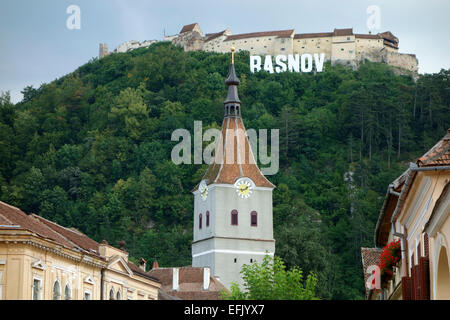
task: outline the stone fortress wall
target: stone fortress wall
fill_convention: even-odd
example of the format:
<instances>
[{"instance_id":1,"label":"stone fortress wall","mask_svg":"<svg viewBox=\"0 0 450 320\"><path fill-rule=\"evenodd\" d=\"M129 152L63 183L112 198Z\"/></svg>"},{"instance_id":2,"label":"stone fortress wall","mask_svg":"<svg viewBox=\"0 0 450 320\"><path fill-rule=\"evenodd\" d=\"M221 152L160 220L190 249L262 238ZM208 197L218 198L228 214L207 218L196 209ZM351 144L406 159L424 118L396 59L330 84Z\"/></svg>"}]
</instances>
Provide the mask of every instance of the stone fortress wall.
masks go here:
<instances>
[{"instance_id":1,"label":"stone fortress wall","mask_svg":"<svg viewBox=\"0 0 450 320\"><path fill-rule=\"evenodd\" d=\"M325 53L325 58L333 64L340 63L356 67L366 59L373 62L382 62L414 73L418 72L418 60L414 54L398 53L399 40L389 31L376 34L355 34L352 28L342 29L336 29L332 32L296 34L294 29L286 30L250 33L233 35L229 29L214 33L204 34L197 23L193 23L182 28L179 34L165 37L164 41L170 41L175 45L181 46L186 51L193 51L200 50L224 53L230 52L230 47L235 47L237 51L247 50L252 55L304 54Z\"/></svg>"},{"instance_id":2,"label":"stone fortress wall","mask_svg":"<svg viewBox=\"0 0 450 320\"><path fill-rule=\"evenodd\" d=\"M184 26L178 34L164 37L164 41L169 41L187 51L200 51L198 50L226 53L230 52L231 47L235 47L237 51L247 50L252 55L268 55L275 56L280 54L284 55L324 53L326 61L330 61L333 65L338 63L351 66L356 68L367 59L372 62L382 62L413 73L418 73L418 60L414 54L398 53L399 39L389 31L376 34L355 34L352 28L340 29L335 29L331 32L315 33L302 33L296 34L294 29L262 32L257 32L233 35L229 29L214 33L203 34L197 22ZM113 51L114 53L125 52L138 48L147 47L158 40L150 40L142 42L128 41L121 44ZM99 58L105 57L108 53L106 44L100 44Z\"/></svg>"}]
</instances>

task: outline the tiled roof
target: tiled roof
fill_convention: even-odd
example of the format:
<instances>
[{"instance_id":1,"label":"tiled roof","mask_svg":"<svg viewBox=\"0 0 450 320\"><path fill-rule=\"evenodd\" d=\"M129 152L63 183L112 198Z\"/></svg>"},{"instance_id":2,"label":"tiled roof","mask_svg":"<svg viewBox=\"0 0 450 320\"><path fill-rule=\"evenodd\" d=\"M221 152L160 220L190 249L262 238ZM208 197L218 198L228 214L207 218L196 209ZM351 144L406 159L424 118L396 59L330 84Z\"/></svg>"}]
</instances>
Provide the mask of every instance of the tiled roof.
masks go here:
<instances>
[{"instance_id":1,"label":"tiled roof","mask_svg":"<svg viewBox=\"0 0 450 320\"><path fill-rule=\"evenodd\" d=\"M450 129L448 129L447 134L434 146L430 150L417 160L417 164L421 167L426 166L431 166L450 165Z\"/></svg>"},{"instance_id":2,"label":"tiled roof","mask_svg":"<svg viewBox=\"0 0 450 320\"><path fill-rule=\"evenodd\" d=\"M37 219L24 213L24 212L17 208L0 201L0 217L5 221L9 221L9 225L18 225L21 229L29 231L45 239L48 239L57 243L67 248L73 249L78 247L74 243L70 241L60 234L42 223Z\"/></svg>"},{"instance_id":3,"label":"tiled roof","mask_svg":"<svg viewBox=\"0 0 450 320\"><path fill-rule=\"evenodd\" d=\"M312 38L321 37L329 37L333 36L333 33L331 32L325 32L323 33L308 33L296 34L294 35L294 39Z\"/></svg>"},{"instance_id":4,"label":"tiled roof","mask_svg":"<svg viewBox=\"0 0 450 320\"><path fill-rule=\"evenodd\" d=\"M381 39L381 37L377 34L355 34L356 39L357 38L372 39Z\"/></svg>"},{"instance_id":5,"label":"tiled roof","mask_svg":"<svg viewBox=\"0 0 450 320\"><path fill-rule=\"evenodd\" d=\"M214 39L225 34L227 30L223 30L223 31L215 33L210 33L205 35L205 41L209 41Z\"/></svg>"},{"instance_id":6,"label":"tiled roof","mask_svg":"<svg viewBox=\"0 0 450 320\"><path fill-rule=\"evenodd\" d=\"M67 239L85 250L93 253L98 254L98 248L99 244L95 241L82 233L76 230L63 227L51 221L37 215L33 214L30 215L56 232L63 236Z\"/></svg>"},{"instance_id":7,"label":"tiled roof","mask_svg":"<svg viewBox=\"0 0 450 320\"><path fill-rule=\"evenodd\" d=\"M151 276L149 272L146 272L137 266L133 263L128 261L127 264L129 268L133 271L133 273L137 274L143 277L153 281L159 282L160 281L156 278L152 276Z\"/></svg>"},{"instance_id":8,"label":"tiled roof","mask_svg":"<svg viewBox=\"0 0 450 320\"><path fill-rule=\"evenodd\" d=\"M217 280L214 276L210 275L210 284L208 290L203 290L203 276L204 268L200 267L180 267L178 276L179 282L178 290L172 290L173 280L173 268L158 268L150 270L149 274L159 280L162 284L161 289L166 295L186 300L216 300L220 299L222 289L228 292L221 282Z\"/></svg>"},{"instance_id":9,"label":"tiled roof","mask_svg":"<svg viewBox=\"0 0 450 320\"><path fill-rule=\"evenodd\" d=\"M193 30L197 24L198 23L194 23L187 25L183 26L183 27L180 32L181 33L192 31L193 31Z\"/></svg>"},{"instance_id":10,"label":"tiled roof","mask_svg":"<svg viewBox=\"0 0 450 320\"><path fill-rule=\"evenodd\" d=\"M379 265L380 261L380 258L382 250L377 248L368 248L362 247L361 250L362 264L364 276L364 283L365 287L366 297L367 298L369 291L365 284L370 275L367 271L368 268L373 265Z\"/></svg>"},{"instance_id":11,"label":"tiled roof","mask_svg":"<svg viewBox=\"0 0 450 320\"><path fill-rule=\"evenodd\" d=\"M333 32L333 35L336 36L346 36L353 35L353 30L352 28L338 29L335 28Z\"/></svg>"},{"instance_id":12,"label":"tiled roof","mask_svg":"<svg viewBox=\"0 0 450 320\"><path fill-rule=\"evenodd\" d=\"M34 214L28 215L21 210L17 208L0 201L0 229L9 229L13 227L31 232L44 239L52 241L66 248L71 249L81 250L90 255L95 256L100 259L104 260L106 258L99 255L99 244L74 228L67 228L57 224L56 223ZM135 274L157 282L158 280L131 262L127 262L128 266Z\"/></svg>"},{"instance_id":13,"label":"tiled roof","mask_svg":"<svg viewBox=\"0 0 450 320\"><path fill-rule=\"evenodd\" d=\"M390 31L385 31L387 32L379 33L378 35L383 38L387 40L398 44L399 41L397 37L393 35Z\"/></svg>"},{"instance_id":14,"label":"tiled roof","mask_svg":"<svg viewBox=\"0 0 450 320\"><path fill-rule=\"evenodd\" d=\"M216 148L216 159L209 166L202 180L207 180L207 184L215 183L232 184L240 177L247 177L254 181L256 186L273 188L275 187L261 172L256 163L247 137L245 128L241 118L224 118L222 126L222 139ZM232 162L227 160L227 154L233 154ZM238 162L238 156L242 159ZM219 151L217 150L223 150L223 153Z\"/></svg>"},{"instance_id":15,"label":"tiled roof","mask_svg":"<svg viewBox=\"0 0 450 320\"><path fill-rule=\"evenodd\" d=\"M235 40L251 38L259 37L274 36L280 38L288 38L292 36L294 32L294 29L291 29L287 30L273 31L259 32L247 33L243 34L231 35L227 37L224 41L228 41Z\"/></svg>"}]
</instances>

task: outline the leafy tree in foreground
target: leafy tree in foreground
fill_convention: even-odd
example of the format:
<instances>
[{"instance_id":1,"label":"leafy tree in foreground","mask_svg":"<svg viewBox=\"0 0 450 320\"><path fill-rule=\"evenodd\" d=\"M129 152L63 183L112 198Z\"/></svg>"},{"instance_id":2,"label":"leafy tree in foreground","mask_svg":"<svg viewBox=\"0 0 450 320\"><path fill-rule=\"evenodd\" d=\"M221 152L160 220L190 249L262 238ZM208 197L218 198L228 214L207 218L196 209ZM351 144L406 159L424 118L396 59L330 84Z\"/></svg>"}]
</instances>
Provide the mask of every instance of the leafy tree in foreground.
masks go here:
<instances>
[{"instance_id":1,"label":"leafy tree in foreground","mask_svg":"<svg viewBox=\"0 0 450 320\"><path fill-rule=\"evenodd\" d=\"M318 300L316 293L317 277L311 272L304 281L303 273L301 269L296 266L289 270L286 270L286 266L281 258L276 256L273 258L266 254L261 264L256 262L250 265L243 265L241 272L244 282L244 290L242 290L236 282L232 284L230 293L222 292L222 298L226 300Z\"/></svg>"}]
</instances>

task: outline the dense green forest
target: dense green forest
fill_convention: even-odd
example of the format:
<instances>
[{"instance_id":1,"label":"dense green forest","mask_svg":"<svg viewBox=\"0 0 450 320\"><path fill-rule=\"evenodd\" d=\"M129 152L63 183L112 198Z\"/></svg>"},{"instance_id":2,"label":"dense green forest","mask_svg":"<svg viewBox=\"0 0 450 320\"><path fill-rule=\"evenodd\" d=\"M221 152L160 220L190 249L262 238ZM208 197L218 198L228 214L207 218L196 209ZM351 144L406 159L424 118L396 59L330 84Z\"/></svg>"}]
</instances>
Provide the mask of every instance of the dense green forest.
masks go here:
<instances>
[{"instance_id":1,"label":"dense green forest","mask_svg":"<svg viewBox=\"0 0 450 320\"><path fill-rule=\"evenodd\" d=\"M23 101L13 105L7 92L0 96L0 199L25 211L36 213L65 226L75 227L98 241L105 239L114 246L125 240L127 249L134 258L145 257L150 263L157 258L160 267L190 265L193 212L193 197L190 192L206 170L206 165L176 165L171 162L171 151L176 142L171 142L171 132L179 127L193 131L194 120L202 120L205 128L221 126L226 88L224 81L229 69L230 54L188 52L163 42L122 54L112 54L100 60L93 59L70 74L38 88L25 87ZM278 187L274 190L274 229L277 253L289 267L298 266L306 273L313 271L318 275L318 295L324 299L363 299L364 288L360 251L361 246L374 247L374 228L388 184L406 169L408 162L420 156L437 142L450 126L450 70L421 76L415 82L410 76L400 75L389 65L366 62L356 71L346 67L326 65L323 73L250 73L248 51L236 54L236 70L241 82L239 93L242 103L242 114L246 128L280 129L280 170L276 175L267 177Z\"/></svg>"}]
</instances>

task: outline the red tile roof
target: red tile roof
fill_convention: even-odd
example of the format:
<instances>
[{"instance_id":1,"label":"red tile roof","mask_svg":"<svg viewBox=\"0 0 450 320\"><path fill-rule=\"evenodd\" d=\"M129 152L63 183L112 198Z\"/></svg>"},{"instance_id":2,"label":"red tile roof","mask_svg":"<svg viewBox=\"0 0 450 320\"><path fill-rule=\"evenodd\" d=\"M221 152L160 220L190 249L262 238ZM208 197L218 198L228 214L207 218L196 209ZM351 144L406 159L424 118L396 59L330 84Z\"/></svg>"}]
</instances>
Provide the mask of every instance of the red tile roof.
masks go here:
<instances>
[{"instance_id":1,"label":"red tile roof","mask_svg":"<svg viewBox=\"0 0 450 320\"><path fill-rule=\"evenodd\" d=\"M44 239L49 240L69 249L81 250L100 259L106 259L99 254L99 244L74 228L67 228L57 224L56 223L34 214L28 215L21 210L17 208L0 201L0 229L9 229L13 227L31 232ZM138 275L157 282L158 280L132 263L127 261L128 265L133 272Z\"/></svg>"},{"instance_id":2,"label":"red tile roof","mask_svg":"<svg viewBox=\"0 0 450 320\"><path fill-rule=\"evenodd\" d=\"M370 275L367 271L369 267L374 265L378 266L380 262L380 258L382 251L383 250L376 248L366 248L362 247L361 250L362 263L364 276L364 281L366 297L367 298L369 293L369 289L366 286L366 282Z\"/></svg>"},{"instance_id":3,"label":"red tile roof","mask_svg":"<svg viewBox=\"0 0 450 320\"><path fill-rule=\"evenodd\" d=\"M209 41L214 39L225 34L227 30L223 30L223 31L215 33L210 33L205 35L205 41Z\"/></svg>"},{"instance_id":4,"label":"red tile roof","mask_svg":"<svg viewBox=\"0 0 450 320\"><path fill-rule=\"evenodd\" d=\"M162 284L161 289L167 295L183 299L184 300L217 300L221 298L221 292L223 288L227 292L229 292L220 281L217 280L214 276L210 275L210 285L208 290L203 290L203 276L204 268L200 267L180 267L178 276L179 278L179 283L178 290L172 290L173 280L173 268L158 268L150 270L149 274L159 280Z\"/></svg>"},{"instance_id":5,"label":"red tile roof","mask_svg":"<svg viewBox=\"0 0 450 320\"><path fill-rule=\"evenodd\" d=\"M325 32L323 33L308 33L296 34L294 35L294 39L312 38L321 37L329 37L333 36L333 33L331 32Z\"/></svg>"},{"instance_id":6,"label":"red tile roof","mask_svg":"<svg viewBox=\"0 0 450 320\"><path fill-rule=\"evenodd\" d=\"M180 32L181 33L193 31L196 25L198 25L198 23L194 23L187 25L183 26L183 27Z\"/></svg>"},{"instance_id":7,"label":"red tile roof","mask_svg":"<svg viewBox=\"0 0 450 320\"><path fill-rule=\"evenodd\" d=\"M450 129L448 129L447 134L439 141L427 152L421 157L417 160L417 164L421 167L426 166L431 166L450 165Z\"/></svg>"},{"instance_id":8,"label":"red tile roof","mask_svg":"<svg viewBox=\"0 0 450 320\"><path fill-rule=\"evenodd\" d=\"M333 35L336 36L346 36L353 35L353 30L352 28L338 29L335 28L333 32Z\"/></svg>"},{"instance_id":9,"label":"red tile roof","mask_svg":"<svg viewBox=\"0 0 450 320\"><path fill-rule=\"evenodd\" d=\"M241 118L228 118L223 119L222 130L222 138L221 143L216 145L216 159L209 166L202 180L207 180L207 184L215 183L234 184L237 179L241 177L248 177L254 182L256 186L263 187L274 188L275 187L261 172L256 163L247 137L245 128ZM234 159L227 159L227 154L232 154ZM240 155L240 161L237 160ZM194 190L199 186L197 185Z\"/></svg>"},{"instance_id":10,"label":"red tile roof","mask_svg":"<svg viewBox=\"0 0 450 320\"><path fill-rule=\"evenodd\" d=\"M261 32L257 32L241 34L233 35L228 36L224 41L228 41L235 40L251 38L260 37L272 36L280 38L288 38L292 36L294 32L294 29L291 29L287 30L273 31Z\"/></svg>"}]
</instances>

